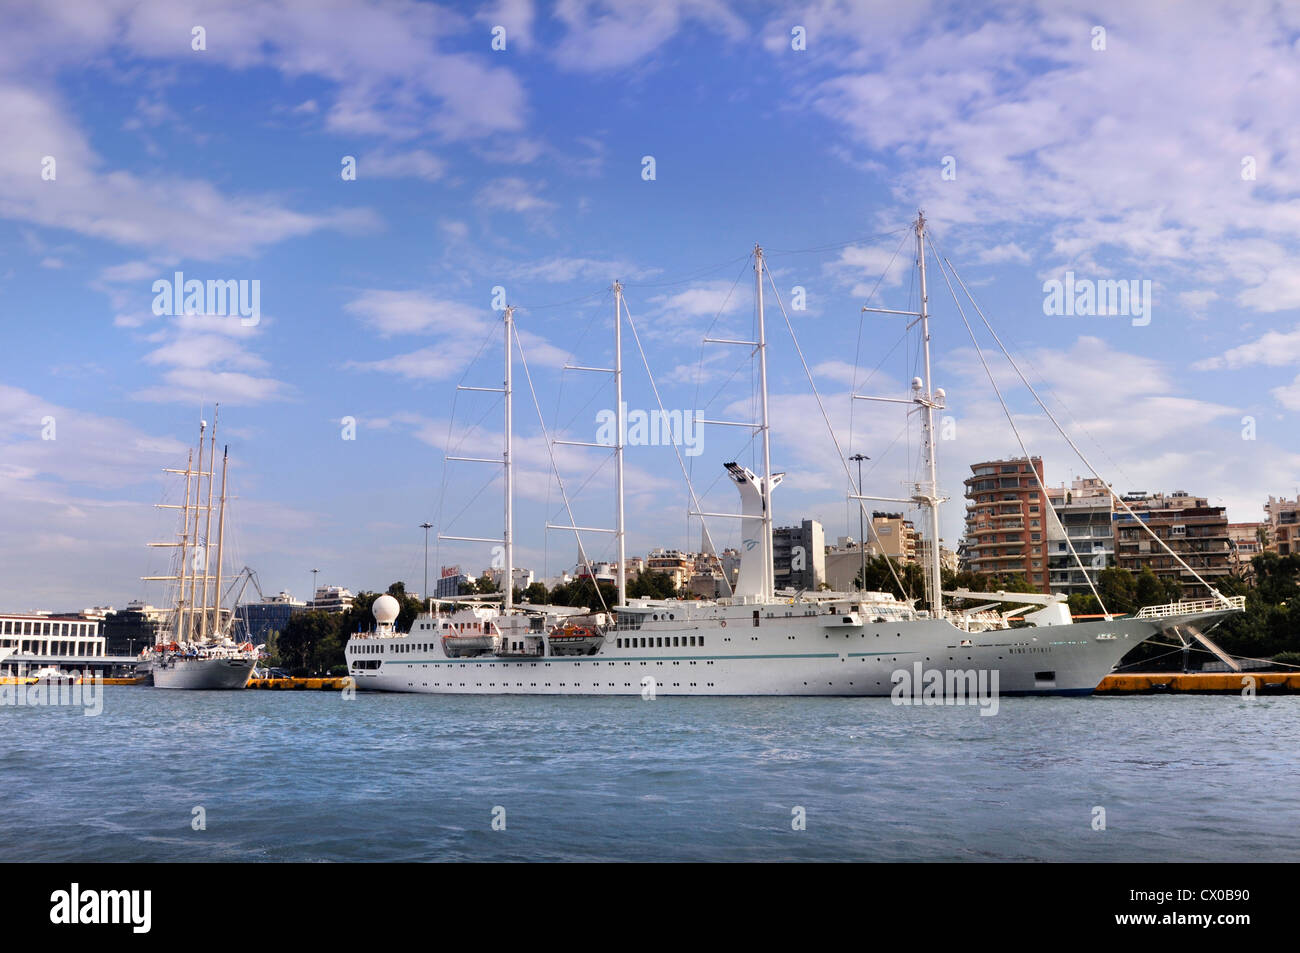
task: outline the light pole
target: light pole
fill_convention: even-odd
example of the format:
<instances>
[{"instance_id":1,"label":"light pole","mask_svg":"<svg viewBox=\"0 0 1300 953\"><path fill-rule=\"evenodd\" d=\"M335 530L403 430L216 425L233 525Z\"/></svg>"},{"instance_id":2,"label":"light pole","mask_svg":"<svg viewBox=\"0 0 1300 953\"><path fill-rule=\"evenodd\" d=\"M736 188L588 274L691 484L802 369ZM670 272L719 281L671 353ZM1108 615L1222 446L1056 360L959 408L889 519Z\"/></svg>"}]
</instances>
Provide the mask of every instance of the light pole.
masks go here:
<instances>
[{"instance_id":1,"label":"light pole","mask_svg":"<svg viewBox=\"0 0 1300 953\"><path fill-rule=\"evenodd\" d=\"M314 568L311 571L313 575L313 580L311 601L315 602L317 590L316 585L317 575L320 569Z\"/></svg>"},{"instance_id":2,"label":"light pole","mask_svg":"<svg viewBox=\"0 0 1300 953\"><path fill-rule=\"evenodd\" d=\"M429 598L428 591L428 532L434 525L426 521L418 525L425 531L424 548L424 587L422 595L426 602Z\"/></svg>"},{"instance_id":3,"label":"light pole","mask_svg":"<svg viewBox=\"0 0 1300 953\"><path fill-rule=\"evenodd\" d=\"M858 500L860 525L860 534L859 545L861 557L860 581L859 588L865 591L865 537L863 500ZM858 480L857 487L859 496L861 495L862 485L862 462L871 458L859 452L848 459L858 462Z\"/></svg>"}]
</instances>

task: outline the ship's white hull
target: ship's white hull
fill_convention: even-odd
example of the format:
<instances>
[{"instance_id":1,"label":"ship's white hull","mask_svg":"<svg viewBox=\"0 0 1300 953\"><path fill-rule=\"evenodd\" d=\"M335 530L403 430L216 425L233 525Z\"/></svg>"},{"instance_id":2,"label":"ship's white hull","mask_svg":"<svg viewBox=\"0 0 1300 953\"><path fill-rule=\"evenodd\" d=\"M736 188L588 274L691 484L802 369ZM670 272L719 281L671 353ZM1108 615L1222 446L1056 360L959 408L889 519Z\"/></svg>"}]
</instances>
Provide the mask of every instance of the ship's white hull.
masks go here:
<instances>
[{"instance_id":1,"label":"ship's white hull","mask_svg":"<svg viewBox=\"0 0 1300 953\"><path fill-rule=\"evenodd\" d=\"M155 661L152 668L153 683L156 688L166 689L212 690L242 689L247 686L256 663L256 659L224 658L174 658L163 662Z\"/></svg>"},{"instance_id":2,"label":"ship's white hull","mask_svg":"<svg viewBox=\"0 0 1300 953\"><path fill-rule=\"evenodd\" d=\"M637 630L612 630L598 654L583 657L507 658L492 656L463 659L446 658L437 640L417 631L384 642L377 659L374 643L349 642L349 668L361 690L447 694L642 695L652 683L655 695L769 695L888 696L894 692L897 672L933 672L997 672L998 694L1089 694L1127 652L1162 628L1151 620L1129 619L967 633L946 621L920 620L846 624L841 617L816 614L780 616L781 607L763 607L758 626L753 621L754 606L717 607L708 618L648 622Z\"/></svg>"}]
</instances>

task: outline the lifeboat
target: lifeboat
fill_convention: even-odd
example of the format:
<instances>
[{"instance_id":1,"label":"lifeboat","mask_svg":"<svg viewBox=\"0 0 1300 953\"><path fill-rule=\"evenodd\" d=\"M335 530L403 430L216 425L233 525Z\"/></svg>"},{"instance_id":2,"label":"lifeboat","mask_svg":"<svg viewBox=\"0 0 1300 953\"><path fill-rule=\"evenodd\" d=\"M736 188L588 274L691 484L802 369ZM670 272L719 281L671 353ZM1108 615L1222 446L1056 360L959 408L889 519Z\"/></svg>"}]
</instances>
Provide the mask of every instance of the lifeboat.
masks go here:
<instances>
[{"instance_id":1,"label":"lifeboat","mask_svg":"<svg viewBox=\"0 0 1300 953\"><path fill-rule=\"evenodd\" d=\"M547 637L551 655L594 655L604 643L604 636L597 628L591 625L567 622L553 628Z\"/></svg>"}]
</instances>

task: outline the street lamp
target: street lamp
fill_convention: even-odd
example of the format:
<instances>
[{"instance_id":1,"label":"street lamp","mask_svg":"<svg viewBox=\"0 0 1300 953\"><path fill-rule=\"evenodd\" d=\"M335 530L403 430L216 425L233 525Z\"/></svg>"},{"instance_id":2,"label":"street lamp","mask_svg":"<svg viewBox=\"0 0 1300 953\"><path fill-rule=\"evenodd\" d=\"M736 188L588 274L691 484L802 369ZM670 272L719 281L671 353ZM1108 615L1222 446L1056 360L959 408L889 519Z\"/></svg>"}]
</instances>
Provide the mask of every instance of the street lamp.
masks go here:
<instances>
[{"instance_id":1,"label":"street lamp","mask_svg":"<svg viewBox=\"0 0 1300 953\"><path fill-rule=\"evenodd\" d=\"M311 601L314 602L316 599L317 590L316 586L317 576L320 570L314 567L311 571L313 575L313 580Z\"/></svg>"},{"instance_id":2,"label":"street lamp","mask_svg":"<svg viewBox=\"0 0 1300 953\"><path fill-rule=\"evenodd\" d=\"M424 588L422 594L424 599L428 601L428 532L434 525L428 522L424 522L418 525L425 530L424 549Z\"/></svg>"},{"instance_id":3,"label":"street lamp","mask_svg":"<svg viewBox=\"0 0 1300 953\"><path fill-rule=\"evenodd\" d=\"M861 557L861 566L860 589L865 590L865 536L863 500L858 500L860 525L860 534L859 545ZM858 462L858 479L857 483L858 495L861 496L862 484L862 462L871 458L859 452L848 459Z\"/></svg>"}]
</instances>

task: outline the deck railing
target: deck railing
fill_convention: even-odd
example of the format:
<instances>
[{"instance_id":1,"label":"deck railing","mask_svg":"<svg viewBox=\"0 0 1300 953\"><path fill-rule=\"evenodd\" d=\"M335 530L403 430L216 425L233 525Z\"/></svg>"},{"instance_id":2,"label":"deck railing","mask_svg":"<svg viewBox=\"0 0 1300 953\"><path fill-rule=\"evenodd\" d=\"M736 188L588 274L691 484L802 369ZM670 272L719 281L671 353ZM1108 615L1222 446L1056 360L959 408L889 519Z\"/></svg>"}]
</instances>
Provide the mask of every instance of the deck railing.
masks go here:
<instances>
[{"instance_id":1,"label":"deck railing","mask_svg":"<svg viewBox=\"0 0 1300 953\"><path fill-rule=\"evenodd\" d=\"M1224 610L1243 611L1245 607L1245 596L1233 596L1207 599L1179 601L1163 605L1147 606L1140 609L1136 615L1137 618L1163 618L1172 616Z\"/></svg>"}]
</instances>

